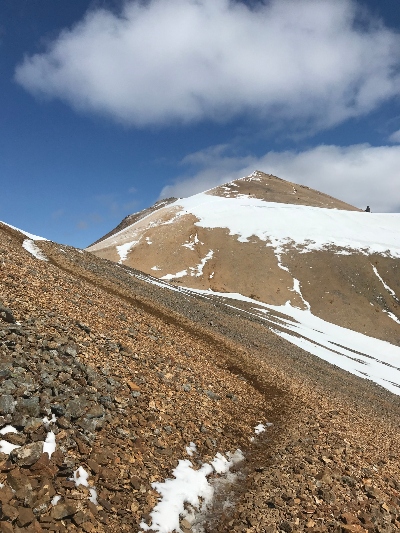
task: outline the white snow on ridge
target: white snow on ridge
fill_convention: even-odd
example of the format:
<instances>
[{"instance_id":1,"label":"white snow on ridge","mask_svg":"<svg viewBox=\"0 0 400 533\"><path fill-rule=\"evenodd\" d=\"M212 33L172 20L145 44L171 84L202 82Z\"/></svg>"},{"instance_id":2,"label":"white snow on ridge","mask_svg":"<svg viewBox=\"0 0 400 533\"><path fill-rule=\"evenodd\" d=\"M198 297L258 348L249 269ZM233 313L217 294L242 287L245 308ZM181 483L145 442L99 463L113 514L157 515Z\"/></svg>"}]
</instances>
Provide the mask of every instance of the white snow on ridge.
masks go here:
<instances>
[{"instance_id":1,"label":"white snow on ridge","mask_svg":"<svg viewBox=\"0 0 400 533\"><path fill-rule=\"evenodd\" d=\"M297 205L268 202L259 199L242 196L238 198L227 198L201 193L178 201L170 205L183 208L181 215L191 213L199 219L195 225L206 228L228 228L231 235L237 235L240 242L246 242L252 236L256 236L270 245L277 247L293 244L302 248L304 252L321 249L331 246L368 253L378 253L400 258L400 215L396 213L367 213L355 211L348 211Z\"/></svg>"},{"instance_id":2,"label":"white snow on ridge","mask_svg":"<svg viewBox=\"0 0 400 533\"><path fill-rule=\"evenodd\" d=\"M27 237L32 240L48 240L42 237L38 236L37 236L20 229L2 221L0 221L3 224L23 234Z\"/></svg>"},{"instance_id":3,"label":"white snow on ridge","mask_svg":"<svg viewBox=\"0 0 400 533\"><path fill-rule=\"evenodd\" d=\"M33 240L29 239L25 239L23 242L22 247L37 259L44 261L48 261L47 257L45 255L35 243Z\"/></svg>"}]
</instances>

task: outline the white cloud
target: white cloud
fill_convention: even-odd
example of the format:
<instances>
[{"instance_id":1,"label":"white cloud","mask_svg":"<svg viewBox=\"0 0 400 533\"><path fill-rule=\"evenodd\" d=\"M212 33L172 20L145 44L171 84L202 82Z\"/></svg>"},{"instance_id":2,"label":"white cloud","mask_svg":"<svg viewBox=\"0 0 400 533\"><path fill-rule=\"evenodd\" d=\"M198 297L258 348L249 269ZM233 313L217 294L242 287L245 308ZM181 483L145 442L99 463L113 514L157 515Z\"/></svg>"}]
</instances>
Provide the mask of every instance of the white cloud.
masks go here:
<instances>
[{"instance_id":1,"label":"white cloud","mask_svg":"<svg viewBox=\"0 0 400 533\"><path fill-rule=\"evenodd\" d=\"M389 136L388 140L393 143L399 143L400 145L400 130L398 130L394 132Z\"/></svg>"},{"instance_id":2,"label":"white cloud","mask_svg":"<svg viewBox=\"0 0 400 533\"><path fill-rule=\"evenodd\" d=\"M250 111L272 122L283 119L291 123L298 122L316 127L328 127L351 117L366 113L400 92L400 36L377 21L363 19L363 24L358 24L358 6L353 0L274 0L262 2L251 8L237 0L127 0L119 16L103 8L89 11L83 20L70 29L65 30L41 53L26 57L16 70L15 79L30 92L43 96L60 98L79 110L102 113L122 122L136 125L163 124L173 121L186 122L204 119L222 120L243 112Z\"/></svg>"},{"instance_id":3,"label":"white cloud","mask_svg":"<svg viewBox=\"0 0 400 533\"><path fill-rule=\"evenodd\" d=\"M286 151L282 152L269 152L261 157L229 157L219 150L211 149L185 157L184 163L200 165L201 170L191 176L183 177L174 184L164 188L161 196L185 197L250 174L257 169L277 176L283 179L311 187L361 208L369 204L374 212L400 212L400 190L399 186L400 146L385 146L373 147L367 144L360 144L347 147L333 146L319 146L303 152Z\"/></svg>"}]
</instances>

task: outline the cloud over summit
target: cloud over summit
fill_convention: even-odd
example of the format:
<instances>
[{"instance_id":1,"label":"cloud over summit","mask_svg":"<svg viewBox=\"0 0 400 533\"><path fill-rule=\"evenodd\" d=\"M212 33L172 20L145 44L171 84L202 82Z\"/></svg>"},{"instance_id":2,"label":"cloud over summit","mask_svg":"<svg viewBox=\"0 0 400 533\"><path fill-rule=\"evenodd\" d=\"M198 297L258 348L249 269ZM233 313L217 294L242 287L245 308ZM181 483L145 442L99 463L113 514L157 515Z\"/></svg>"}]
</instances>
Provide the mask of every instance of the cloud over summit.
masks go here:
<instances>
[{"instance_id":1,"label":"cloud over summit","mask_svg":"<svg viewBox=\"0 0 400 533\"><path fill-rule=\"evenodd\" d=\"M400 36L381 24L364 19L359 25L357 4L350 0L275 0L257 3L252 9L239 1L219 0L151 0L145 3L129 0L118 15L104 9L91 10L72 29L66 29L41 53L26 57L16 69L15 80L33 94L61 99L79 110L107 115L118 121L138 126L176 122L184 123L208 119L228 119L242 112L252 112L273 122L277 120L295 121L319 128L329 127L351 117L367 113L400 92Z\"/></svg>"},{"instance_id":2,"label":"cloud over summit","mask_svg":"<svg viewBox=\"0 0 400 533\"><path fill-rule=\"evenodd\" d=\"M213 147L187 156L181 163L195 169L162 190L160 197L186 197L235 179L247 176L257 169L277 176L286 180L305 185L362 208L370 204L374 212L400 212L399 176L400 160L400 146L372 146L368 144L358 144L345 147L333 145L323 145L303 151L286 150L282 152L270 151L259 157L253 156L240 157L229 155L229 145Z\"/></svg>"}]
</instances>

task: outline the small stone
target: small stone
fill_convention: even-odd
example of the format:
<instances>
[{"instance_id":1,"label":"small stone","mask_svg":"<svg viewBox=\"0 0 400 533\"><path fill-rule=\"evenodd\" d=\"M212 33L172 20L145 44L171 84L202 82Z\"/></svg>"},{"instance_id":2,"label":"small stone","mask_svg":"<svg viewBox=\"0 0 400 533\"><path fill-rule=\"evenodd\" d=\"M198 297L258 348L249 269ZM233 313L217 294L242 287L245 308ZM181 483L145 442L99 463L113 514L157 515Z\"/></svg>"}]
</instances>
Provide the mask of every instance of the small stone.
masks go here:
<instances>
[{"instance_id":1,"label":"small stone","mask_svg":"<svg viewBox=\"0 0 400 533\"><path fill-rule=\"evenodd\" d=\"M74 347L70 346L67 346L64 351L65 354L72 357L76 357L77 355L77 351Z\"/></svg>"},{"instance_id":2,"label":"small stone","mask_svg":"<svg viewBox=\"0 0 400 533\"><path fill-rule=\"evenodd\" d=\"M184 519L182 521L181 519L180 525L182 529L187 531L187 532L191 531L191 524L188 520Z\"/></svg>"},{"instance_id":3,"label":"small stone","mask_svg":"<svg viewBox=\"0 0 400 533\"><path fill-rule=\"evenodd\" d=\"M135 476L132 476L130 480L130 483L135 490L139 490L141 485L141 482L139 478Z\"/></svg>"},{"instance_id":4,"label":"small stone","mask_svg":"<svg viewBox=\"0 0 400 533\"><path fill-rule=\"evenodd\" d=\"M17 403L16 409L24 415L27 415L31 417L38 417L40 413L39 397L35 396L34 397L25 399L26 398L19 399Z\"/></svg>"},{"instance_id":5,"label":"small stone","mask_svg":"<svg viewBox=\"0 0 400 533\"><path fill-rule=\"evenodd\" d=\"M31 443L13 450L10 455L11 459L16 463L21 466L28 466L32 465L38 461L41 456L43 452L43 441L39 441Z\"/></svg>"},{"instance_id":6,"label":"small stone","mask_svg":"<svg viewBox=\"0 0 400 533\"><path fill-rule=\"evenodd\" d=\"M1 504L4 504L9 502L13 497L13 491L9 488L11 487L3 486L4 487L0 488L0 500Z\"/></svg>"},{"instance_id":7,"label":"small stone","mask_svg":"<svg viewBox=\"0 0 400 533\"><path fill-rule=\"evenodd\" d=\"M12 469L7 475L7 479L8 483L13 490L17 491L25 487L29 488L31 491L32 487L28 477L18 468Z\"/></svg>"},{"instance_id":8,"label":"small stone","mask_svg":"<svg viewBox=\"0 0 400 533\"><path fill-rule=\"evenodd\" d=\"M8 394L4 394L0 396L0 414L7 415L5 414L10 414L14 413L16 403L13 396Z\"/></svg>"},{"instance_id":9,"label":"small stone","mask_svg":"<svg viewBox=\"0 0 400 533\"><path fill-rule=\"evenodd\" d=\"M40 418L29 418L24 428L24 433L28 434L37 431L43 424L43 420Z\"/></svg>"},{"instance_id":10,"label":"small stone","mask_svg":"<svg viewBox=\"0 0 400 533\"><path fill-rule=\"evenodd\" d=\"M16 322L11 310L7 307L0 303L0 319L1 319L5 322L15 324Z\"/></svg>"},{"instance_id":11,"label":"small stone","mask_svg":"<svg viewBox=\"0 0 400 533\"><path fill-rule=\"evenodd\" d=\"M21 527L23 527L29 525L34 519L35 518L33 513L31 509L26 507L19 507L18 510L18 515L17 524Z\"/></svg>"},{"instance_id":12,"label":"small stone","mask_svg":"<svg viewBox=\"0 0 400 533\"><path fill-rule=\"evenodd\" d=\"M63 503L59 503L52 508L51 515L54 519L59 520L67 517L72 516L78 511L78 505L75 501L67 500Z\"/></svg>"},{"instance_id":13,"label":"small stone","mask_svg":"<svg viewBox=\"0 0 400 533\"><path fill-rule=\"evenodd\" d=\"M1 523L0 521L0 532L3 533L14 533L14 529L11 523L2 521Z\"/></svg>"},{"instance_id":14,"label":"small stone","mask_svg":"<svg viewBox=\"0 0 400 533\"><path fill-rule=\"evenodd\" d=\"M63 405L59 404L54 404L50 406L52 413L53 413L58 417L63 417L65 414L65 408Z\"/></svg>"},{"instance_id":15,"label":"small stone","mask_svg":"<svg viewBox=\"0 0 400 533\"><path fill-rule=\"evenodd\" d=\"M281 530L282 530L286 533L292 533L293 529L292 525L287 521L282 521L279 526Z\"/></svg>"},{"instance_id":16,"label":"small stone","mask_svg":"<svg viewBox=\"0 0 400 533\"><path fill-rule=\"evenodd\" d=\"M2 513L3 517L12 521L16 520L18 516L18 510L14 507L8 504L3 504L2 507Z\"/></svg>"},{"instance_id":17,"label":"small stone","mask_svg":"<svg viewBox=\"0 0 400 533\"><path fill-rule=\"evenodd\" d=\"M135 383L129 380L126 382L131 392L132 391L140 391L140 387Z\"/></svg>"},{"instance_id":18,"label":"small stone","mask_svg":"<svg viewBox=\"0 0 400 533\"><path fill-rule=\"evenodd\" d=\"M12 444L19 445L19 446L24 445L26 441L26 437L24 434L12 433L7 433L3 435L2 434L2 439Z\"/></svg>"},{"instance_id":19,"label":"small stone","mask_svg":"<svg viewBox=\"0 0 400 533\"><path fill-rule=\"evenodd\" d=\"M341 520L346 524L358 524L359 522L358 518L351 513L347 512L345 512L340 516Z\"/></svg>"},{"instance_id":20,"label":"small stone","mask_svg":"<svg viewBox=\"0 0 400 533\"><path fill-rule=\"evenodd\" d=\"M86 400L77 398L69 401L66 406L66 410L69 415L74 419L81 417L86 411L89 406L88 402Z\"/></svg>"}]
</instances>

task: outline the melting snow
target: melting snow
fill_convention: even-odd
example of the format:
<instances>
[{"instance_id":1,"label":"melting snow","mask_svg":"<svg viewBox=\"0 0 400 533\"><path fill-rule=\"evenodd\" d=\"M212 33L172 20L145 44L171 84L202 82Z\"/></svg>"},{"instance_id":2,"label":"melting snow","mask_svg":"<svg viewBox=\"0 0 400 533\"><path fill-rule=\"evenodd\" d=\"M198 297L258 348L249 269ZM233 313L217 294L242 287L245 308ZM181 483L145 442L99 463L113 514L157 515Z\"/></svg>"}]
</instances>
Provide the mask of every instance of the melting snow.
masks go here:
<instances>
[{"instance_id":1,"label":"melting snow","mask_svg":"<svg viewBox=\"0 0 400 533\"><path fill-rule=\"evenodd\" d=\"M203 269L207 261L210 260L213 256L213 252L211 249L207 254L196 267L190 267L192 277L193 276L200 277L203 273Z\"/></svg>"},{"instance_id":2,"label":"melting snow","mask_svg":"<svg viewBox=\"0 0 400 533\"><path fill-rule=\"evenodd\" d=\"M117 253L119 254L120 258L119 262L120 264L124 261L126 260L128 254L132 247L138 243L139 243L140 239L139 240L126 243L119 246L116 246Z\"/></svg>"},{"instance_id":3,"label":"melting snow","mask_svg":"<svg viewBox=\"0 0 400 533\"><path fill-rule=\"evenodd\" d=\"M189 446L186 447L186 451L189 456L193 456L193 453L197 453L197 448L195 443L194 442L190 442Z\"/></svg>"},{"instance_id":4,"label":"melting snow","mask_svg":"<svg viewBox=\"0 0 400 533\"><path fill-rule=\"evenodd\" d=\"M197 232L194 237L193 241L190 241L190 240L182 245L184 247L186 247L193 251L194 250L194 246L200 242L198 238ZM200 243L203 244L205 243Z\"/></svg>"},{"instance_id":5,"label":"melting snow","mask_svg":"<svg viewBox=\"0 0 400 533\"><path fill-rule=\"evenodd\" d=\"M90 487L88 481L89 476L88 472L85 471L83 467L80 466L74 473L73 476L73 480L77 488L80 484L86 487L89 487L89 491L90 495L88 499L93 503L96 505L98 504L97 499L97 492L95 488L94 487Z\"/></svg>"},{"instance_id":6,"label":"melting snow","mask_svg":"<svg viewBox=\"0 0 400 533\"><path fill-rule=\"evenodd\" d=\"M372 266L374 272L383 285L385 289L389 292L394 299L398 301L398 299L394 291L387 285L379 274L375 266Z\"/></svg>"},{"instance_id":7,"label":"melting snow","mask_svg":"<svg viewBox=\"0 0 400 533\"><path fill-rule=\"evenodd\" d=\"M33 256L39 260L48 261L47 257L45 255L35 243L33 240L29 239L25 239L23 242L22 247L27 251Z\"/></svg>"},{"instance_id":8,"label":"melting snow","mask_svg":"<svg viewBox=\"0 0 400 533\"><path fill-rule=\"evenodd\" d=\"M194 517L186 508L188 503L198 511L204 512L211 502L214 494L214 488L206 478L214 472L227 475L231 467L244 459L242 452L238 450L233 454L227 454L227 458L218 452L211 464L205 463L197 470L193 469L192 463L188 460L180 460L173 472L174 479L167 479L163 482L157 483L152 483L152 487L161 495L161 499L150 514L152 521L152 526L147 525L144 521L140 525L143 531L149 530L161 533L182 532L180 525L180 519L185 518L189 521L193 521Z\"/></svg>"},{"instance_id":9,"label":"melting snow","mask_svg":"<svg viewBox=\"0 0 400 533\"><path fill-rule=\"evenodd\" d=\"M159 279L168 280L174 279L176 278L180 278L187 275L188 273L186 269L175 274L168 274L164 276L163 276Z\"/></svg>"},{"instance_id":10,"label":"melting snow","mask_svg":"<svg viewBox=\"0 0 400 533\"><path fill-rule=\"evenodd\" d=\"M10 454L13 450L20 447L20 446L12 444L4 440L0 440L0 452L6 454L6 455ZM8 433L18 433L18 432L15 427L11 426L12 425L7 425L0 430L0 435L4 435Z\"/></svg>"},{"instance_id":11,"label":"melting snow","mask_svg":"<svg viewBox=\"0 0 400 533\"><path fill-rule=\"evenodd\" d=\"M53 431L49 431L51 432L48 432L45 440L43 446L43 453L47 452L50 458L55 451L56 449L56 440L55 435Z\"/></svg>"},{"instance_id":12,"label":"melting snow","mask_svg":"<svg viewBox=\"0 0 400 533\"><path fill-rule=\"evenodd\" d=\"M51 503L53 506L58 505L56 504L60 501L61 497L60 495L55 495L51 501Z\"/></svg>"}]
</instances>

